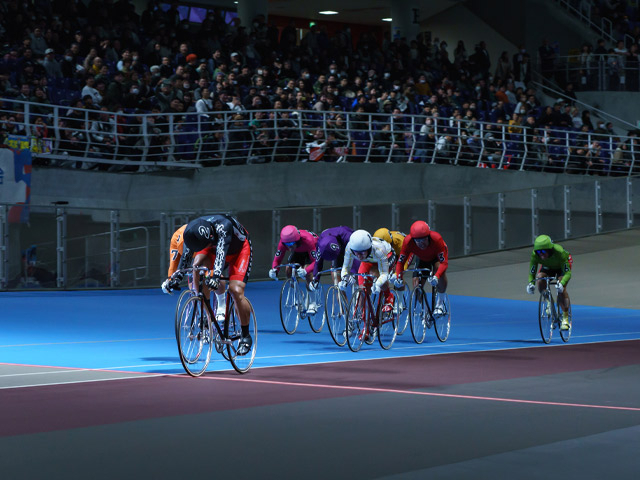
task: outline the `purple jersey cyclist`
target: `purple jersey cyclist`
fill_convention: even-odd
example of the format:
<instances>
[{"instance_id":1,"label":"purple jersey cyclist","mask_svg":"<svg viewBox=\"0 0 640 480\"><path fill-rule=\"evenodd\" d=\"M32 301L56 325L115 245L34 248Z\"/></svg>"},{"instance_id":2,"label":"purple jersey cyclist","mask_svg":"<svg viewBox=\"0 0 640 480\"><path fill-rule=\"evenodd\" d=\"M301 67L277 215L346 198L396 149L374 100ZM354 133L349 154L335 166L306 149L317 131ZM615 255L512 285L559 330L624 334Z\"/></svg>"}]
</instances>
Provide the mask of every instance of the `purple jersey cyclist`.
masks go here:
<instances>
[{"instance_id":1,"label":"purple jersey cyclist","mask_svg":"<svg viewBox=\"0 0 640 480\"><path fill-rule=\"evenodd\" d=\"M331 267L341 267L344 259L345 252L345 248L353 231L354 230L346 226L339 226L324 230L318 239L315 255L316 261L313 273L313 278L314 282L319 282L319 272L323 270L324 260L331 261ZM355 259L351 269L351 273L357 273L360 262ZM340 272L338 271L333 274L334 283L340 281Z\"/></svg>"}]
</instances>

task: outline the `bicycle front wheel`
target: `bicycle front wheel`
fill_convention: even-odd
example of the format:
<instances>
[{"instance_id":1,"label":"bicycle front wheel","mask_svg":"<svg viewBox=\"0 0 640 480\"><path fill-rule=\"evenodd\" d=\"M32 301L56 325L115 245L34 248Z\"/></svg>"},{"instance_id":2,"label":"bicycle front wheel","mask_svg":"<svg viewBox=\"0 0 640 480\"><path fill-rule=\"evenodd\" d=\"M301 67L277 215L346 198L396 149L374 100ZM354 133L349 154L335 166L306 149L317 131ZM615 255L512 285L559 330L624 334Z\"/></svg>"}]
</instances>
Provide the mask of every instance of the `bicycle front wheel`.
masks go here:
<instances>
[{"instance_id":1,"label":"bicycle front wheel","mask_svg":"<svg viewBox=\"0 0 640 480\"><path fill-rule=\"evenodd\" d=\"M365 305L366 301L364 292L359 289L352 297L349 307L348 316L346 325L347 339L347 343L351 351L356 352L361 348L365 337L366 313L366 309Z\"/></svg>"},{"instance_id":2,"label":"bicycle front wheel","mask_svg":"<svg viewBox=\"0 0 640 480\"><path fill-rule=\"evenodd\" d=\"M570 301L567 298L568 306L567 304L568 309L569 327L567 330L560 329L560 335L564 343L568 342L571 336L572 324L572 318ZM558 301L556 309L558 315L562 315L562 310L560 306L560 302Z\"/></svg>"},{"instance_id":3,"label":"bicycle front wheel","mask_svg":"<svg viewBox=\"0 0 640 480\"><path fill-rule=\"evenodd\" d=\"M347 307L347 301L345 296L335 284L328 289L325 299L325 313L326 321L331 337L336 344L341 347L345 345L347 340L346 331Z\"/></svg>"},{"instance_id":4,"label":"bicycle front wheel","mask_svg":"<svg viewBox=\"0 0 640 480\"><path fill-rule=\"evenodd\" d=\"M211 327L211 319L208 311L206 307L204 298L200 296L193 296L186 301L177 320L177 339L180 358L185 371L192 376L199 376L206 371L210 360L213 344L213 337Z\"/></svg>"},{"instance_id":5,"label":"bicycle front wheel","mask_svg":"<svg viewBox=\"0 0 640 480\"><path fill-rule=\"evenodd\" d=\"M547 291L540 294L539 305L539 310L538 314L539 318L539 325L541 337L544 343L546 344L550 343L555 319L555 310L551 296Z\"/></svg>"},{"instance_id":6,"label":"bicycle front wheel","mask_svg":"<svg viewBox=\"0 0 640 480\"><path fill-rule=\"evenodd\" d=\"M413 289L409 306L409 323L412 335L416 344L421 344L424 340L426 334L427 322L430 318L424 291L420 285L418 285Z\"/></svg>"},{"instance_id":7,"label":"bicycle front wheel","mask_svg":"<svg viewBox=\"0 0 640 480\"><path fill-rule=\"evenodd\" d=\"M440 342L445 342L448 338L450 332L451 310L448 294L444 293L436 293L436 299L441 295L443 296L442 303L443 313L436 315L434 312L433 316L434 324L435 328L434 329L437 337Z\"/></svg>"},{"instance_id":8,"label":"bicycle front wheel","mask_svg":"<svg viewBox=\"0 0 640 480\"><path fill-rule=\"evenodd\" d=\"M304 303L304 301L297 285L295 285L296 280L293 278L288 278L284 283L281 290L280 301L280 317L285 332L290 335L296 332L300 316L299 315L299 310Z\"/></svg>"},{"instance_id":9,"label":"bicycle front wheel","mask_svg":"<svg viewBox=\"0 0 640 480\"><path fill-rule=\"evenodd\" d=\"M251 367L255 358L257 347L258 333L255 312L251 303L245 298L250 307L249 328L252 344L248 352L240 351L242 334L241 324L235 309L231 309L229 318L225 319L224 332L225 337L230 343L226 344L228 357L234 369L239 373L246 373Z\"/></svg>"},{"instance_id":10,"label":"bicycle front wheel","mask_svg":"<svg viewBox=\"0 0 640 480\"><path fill-rule=\"evenodd\" d=\"M398 300L398 311L397 316L398 320L397 335L402 335L405 331L409 323L409 315L410 291L406 284L402 290L395 290L395 294Z\"/></svg>"},{"instance_id":11,"label":"bicycle front wheel","mask_svg":"<svg viewBox=\"0 0 640 480\"><path fill-rule=\"evenodd\" d=\"M318 285L317 289L311 292L308 292L309 299L309 303L315 304L315 314L308 313L307 317L311 328L314 333L320 333L323 327L325 322L325 318L323 310L322 293L322 285Z\"/></svg>"},{"instance_id":12,"label":"bicycle front wheel","mask_svg":"<svg viewBox=\"0 0 640 480\"><path fill-rule=\"evenodd\" d=\"M175 331L176 340L179 341L180 322L179 320L182 309L187 300L189 299L192 293L191 289L187 289L182 291L177 301L175 313L174 317Z\"/></svg>"},{"instance_id":13,"label":"bicycle front wheel","mask_svg":"<svg viewBox=\"0 0 640 480\"><path fill-rule=\"evenodd\" d=\"M394 295L394 302L392 308L386 312L383 307L380 313L380 317L377 329L378 340L381 347L386 350L390 348L393 344L397 335L398 319L398 315L399 307L398 309L399 300L398 295Z\"/></svg>"}]
</instances>

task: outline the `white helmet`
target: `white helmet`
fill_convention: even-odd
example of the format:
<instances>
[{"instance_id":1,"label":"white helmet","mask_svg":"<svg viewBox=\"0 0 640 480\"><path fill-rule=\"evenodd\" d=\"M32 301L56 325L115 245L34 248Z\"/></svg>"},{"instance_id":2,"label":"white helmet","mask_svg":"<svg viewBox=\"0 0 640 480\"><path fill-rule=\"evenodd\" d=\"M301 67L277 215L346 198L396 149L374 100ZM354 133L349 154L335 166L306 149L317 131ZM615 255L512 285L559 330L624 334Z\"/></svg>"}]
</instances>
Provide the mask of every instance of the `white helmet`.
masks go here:
<instances>
[{"instance_id":1,"label":"white helmet","mask_svg":"<svg viewBox=\"0 0 640 480\"><path fill-rule=\"evenodd\" d=\"M355 252L360 252L369 250L372 246L372 237L367 231L363 230L355 230L351 235L349 241L349 245L351 250Z\"/></svg>"}]
</instances>

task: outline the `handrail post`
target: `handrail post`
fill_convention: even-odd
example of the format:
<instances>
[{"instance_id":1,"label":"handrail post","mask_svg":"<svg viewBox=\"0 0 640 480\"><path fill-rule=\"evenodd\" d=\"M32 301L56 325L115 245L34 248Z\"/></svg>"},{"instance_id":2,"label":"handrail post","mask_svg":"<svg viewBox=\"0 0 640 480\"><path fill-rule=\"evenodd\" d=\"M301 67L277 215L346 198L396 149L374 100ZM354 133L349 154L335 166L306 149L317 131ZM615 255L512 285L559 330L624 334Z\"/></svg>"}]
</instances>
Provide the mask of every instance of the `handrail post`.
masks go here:
<instances>
[{"instance_id":1,"label":"handrail post","mask_svg":"<svg viewBox=\"0 0 640 480\"><path fill-rule=\"evenodd\" d=\"M110 212L110 287L116 287L120 285L120 213L117 209Z\"/></svg>"}]
</instances>

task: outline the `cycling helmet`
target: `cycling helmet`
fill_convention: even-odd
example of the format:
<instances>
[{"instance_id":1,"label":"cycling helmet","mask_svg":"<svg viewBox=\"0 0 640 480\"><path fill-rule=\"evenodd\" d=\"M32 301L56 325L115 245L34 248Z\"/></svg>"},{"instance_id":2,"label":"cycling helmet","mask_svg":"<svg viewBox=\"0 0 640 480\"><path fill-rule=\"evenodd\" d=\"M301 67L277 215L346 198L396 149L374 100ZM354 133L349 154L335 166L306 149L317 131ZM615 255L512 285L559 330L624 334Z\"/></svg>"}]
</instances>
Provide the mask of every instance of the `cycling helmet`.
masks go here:
<instances>
[{"instance_id":1,"label":"cycling helmet","mask_svg":"<svg viewBox=\"0 0 640 480\"><path fill-rule=\"evenodd\" d=\"M283 243L290 243L299 241L301 237L299 230L293 225L286 225L281 231L280 238Z\"/></svg>"},{"instance_id":2,"label":"cycling helmet","mask_svg":"<svg viewBox=\"0 0 640 480\"><path fill-rule=\"evenodd\" d=\"M538 236L537 236L534 242L534 250L549 250L553 249L553 243L551 239L548 235L540 235Z\"/></svg>"},{"instance_id":3,"label":"cycling helmet","mask_svg":"<svg viewBox=\"0 0 640 480\"><path fill-rule=\"evenodd\" d=\"M427 223L423 221L415 221L411 226L410 231L411 237L415 239L418 238L424 238L430 235L430 229Z\"/></svg>"},{"instance_id":4,"label":"cycling helmet","mask_svg":"<svg viewBox=\"0 0 640 480\"><path fill-rule=\"evenodd\" d=\"M183 234L183 242L191 252L197 252L202 250L214 242L214 231L210 223L202 219L198 218L189 223L186 227Z\"/></svg>"},{"instance_id":5,"label":"cycling helmet","mask_svg":"<svg viewBox=\"0 0 640 480\"><path fill-rule=\"evenodd\" d=\"M392 243L392 239L390 230L387 228L379 228L373 235L373 237L378 238L385 241L390 244Z\"/></svg>"},{"instance_id":6,"label":"cycling helmet","mask_svg":"<svg viewBox=\"0 0 640 480\"><path fill-rule=\"evenodd\" d=\"M367 231L363 230L355 230L350 237L349 243L351 250L355 252L359 252L368 251L372 246L372 237Z\"/></svg>"}]
</instances>

